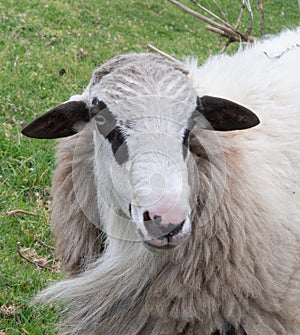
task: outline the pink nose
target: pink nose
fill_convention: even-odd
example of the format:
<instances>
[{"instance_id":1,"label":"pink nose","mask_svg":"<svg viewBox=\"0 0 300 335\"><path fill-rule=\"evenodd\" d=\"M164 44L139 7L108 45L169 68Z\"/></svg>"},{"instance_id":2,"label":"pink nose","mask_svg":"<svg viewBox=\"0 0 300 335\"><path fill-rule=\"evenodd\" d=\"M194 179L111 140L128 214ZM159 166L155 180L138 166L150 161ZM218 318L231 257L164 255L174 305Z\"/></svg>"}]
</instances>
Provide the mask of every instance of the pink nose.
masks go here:
<instances>
[{"instance_id":1,"label":"pink nose","mask_svg":"<svg viewBox=\"0 0 300 335\"><path fill-rule=\"evenodd\" d=\"M159 239L166 237L168 238L168 241L172 238L181 233L185 220L182 221L178 223L167 223L162 224L162 220L161 216L155 215L151 218L148 211L145 211L143 214L144 223L145 227L150 235L154 238Z\"/></svg>"},{"instance_id":2,"label":"pink nose","mask_svg":"<svg viewBox=\"0 0 300 335\"><path fill-rule=\"evenodd\" d=\"M149 215L151 220L155 220L156 218L160 217L162 226L163 225L168 225L172 223L175 224L179 224L183 222L186 218L187 214L187 211L177 206L173 208L171 208L168 206L158 206L153 208L149 209Z\"/></svg>"}]
</instances>

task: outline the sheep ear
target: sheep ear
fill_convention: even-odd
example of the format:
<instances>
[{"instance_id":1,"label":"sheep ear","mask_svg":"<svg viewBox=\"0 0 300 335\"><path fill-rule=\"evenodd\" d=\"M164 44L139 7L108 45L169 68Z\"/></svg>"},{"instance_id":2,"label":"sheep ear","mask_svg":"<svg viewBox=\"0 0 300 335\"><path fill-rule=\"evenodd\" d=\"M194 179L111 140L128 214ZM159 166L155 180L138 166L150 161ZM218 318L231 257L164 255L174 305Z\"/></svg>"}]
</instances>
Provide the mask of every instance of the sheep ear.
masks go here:
<instances>
[{"instance_id":1,"label":"sheep ear","mask_svg":"<svg viewBox=\"0 0 300 335\"><path fill-rule=\"evenodd\" d=\"M72 135L78 132L81 125L87 123L91 118L90 114L90 110L86 103L82 101L69 101L52 109L36 119L22 130L22 132L25 136L42 139L51 139L65 137Z\"/></svg>"},{"instance_id":2,"label":"sheep ear","mask_svg":"<svg viewBox=\"0 0 300 335\"><path fill-rule=\"evenodd\" d=\"M253 127L259 124L259 119L253 112L246 108L240 105L229 100L224 99L210 96L197 97L197 106L196 110L208 121L207 126L203 124L203 128L208 129L219 131L228 131L245 129Z\"/></svg>"}]
</instances>

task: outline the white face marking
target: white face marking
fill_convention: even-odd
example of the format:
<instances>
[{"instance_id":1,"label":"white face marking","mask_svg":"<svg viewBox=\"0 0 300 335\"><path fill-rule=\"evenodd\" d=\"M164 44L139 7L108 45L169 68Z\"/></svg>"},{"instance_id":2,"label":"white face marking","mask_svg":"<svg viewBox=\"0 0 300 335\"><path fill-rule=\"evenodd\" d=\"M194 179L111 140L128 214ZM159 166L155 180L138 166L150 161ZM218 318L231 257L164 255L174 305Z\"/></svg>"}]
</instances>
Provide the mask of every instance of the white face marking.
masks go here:
<instances>
[{"instance_id":1,"label":"white face marking","mask_svg":"<svg viewBox=\"0 0 300 335\"><path fill-rule=\"evenodd\" d=\"M145 228L144 213L148 211L152 219L160 217L163 226L183 224L176 237L172 235L170 244L186 237L190 231L189 208L189 192L187 167L182 150L182 136L184 127L167 118L154 116L143 116L132 121L130 130L126 139L126 144L130 158L125 164L118 164L115 153L99 130L99 118L95 119L96 125L95 137L96 159L96 167L99 183L103 183L108 173L111 184L107 185L107 197L102 193L97 199L106 202L113 212L118 208L133 221L142 240L151 240L155 237ZM164 133L167 128L169 133ZM128 212L131 206L131 213Z\"/></svg>"},{"instance_id":2,"label":"white face marking","mask_svg":"<svg viewBox=\"0 0 300 335\"><path fill-rule=\"evenodd\" d=\"M175 74L169 62L165 69L170 76L162 76L156 57L149 56L152 65L147 66L143 63L137 72L133 71L111 73L89 88L90 101L95 97L103 101L116 120L114 127L119 126L125 139L119 146L112 145L118 134L115 134L113 139L106 135L110 145L104 143L95 145L100 152L96 156L96 172L98 183L107 184L98 189L98 202L100 208L108 208L118 216L127 216L140 240L152 240L158 236L153 236L153 229L159 233L159 228L166 237L161 237L162 243L177 244L182 239L186 238L190 231L190 211L187 161L188 155L188 149L185 154L183 144L190 118L196 107L196 93L191 87L186 75L177 70ZM127 145L128 160L119 165L116 159L117 152ZM119 238L131 238L124 235L124 231L119 225L117 229L109 229L115 232L119 229ZM155 224L153 228L145 223L148 212ZM98 117L98 126L102 126L105 121ZM117 226L119 221L117 219L109 223ZM137 79L137 73L147 72ZM142 81L137 85L138 79ZM99 139L96 135L95 142ZM153 76L151 73L153 67ZM168 233L168 224L170 229Z\"/></svg>"}]
</instances>

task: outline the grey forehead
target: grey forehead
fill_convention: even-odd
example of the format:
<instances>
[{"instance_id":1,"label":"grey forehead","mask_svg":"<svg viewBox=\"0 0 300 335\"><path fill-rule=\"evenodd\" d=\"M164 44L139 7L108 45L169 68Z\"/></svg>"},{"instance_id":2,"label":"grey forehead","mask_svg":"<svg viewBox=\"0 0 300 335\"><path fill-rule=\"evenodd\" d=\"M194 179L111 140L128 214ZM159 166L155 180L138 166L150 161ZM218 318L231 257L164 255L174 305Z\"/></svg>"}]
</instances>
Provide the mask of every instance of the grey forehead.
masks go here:
<instances>
[{"instance_id":1,"label":"grey forehead","mask_svg":"<svg viewBox=\"0 0 300 335\"><path fill-rule=\"evenodd\" d=\"M154 65L157 66L166 66L179 71L186 75L188 74L188 71L184 68L182 64L178 62L172 62L160 56L148 53L132 53L130 54L119 55L109 60L105 63L97 68L93 73L92 77L91 84L94 85L98 83L106 76L113 73L119 69L126 68L132 71L135 69L144 67L146 68Z\"/></svg>"},{"instance_id":2,"label":"grey forehead","mask_svg":"<svg viewBox=\"0 0 300 335\"><path fill-rule=\"evenodd\" d=\"M114 58L95 70L86 91L89 94L98 96L99 100L104 100L109 106L111 102L117 102L123 99L128 98L158 95L168 97L183 101L187 101L196 94L186 74L186 71L176 63L171 62L159 56L148 54L128 54L130 55L119 56Z\"/></svg>"}]
</instances>

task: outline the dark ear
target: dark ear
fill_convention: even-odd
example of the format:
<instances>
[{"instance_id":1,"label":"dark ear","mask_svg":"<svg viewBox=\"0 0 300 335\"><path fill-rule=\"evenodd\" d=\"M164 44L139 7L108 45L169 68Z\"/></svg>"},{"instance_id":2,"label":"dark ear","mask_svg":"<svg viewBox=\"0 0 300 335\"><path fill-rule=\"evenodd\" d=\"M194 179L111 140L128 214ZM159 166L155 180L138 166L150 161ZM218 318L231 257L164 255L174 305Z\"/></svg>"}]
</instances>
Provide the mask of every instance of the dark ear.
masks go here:
<instances>
[{"instance_id":1,"label":"dark ear","mask_svg":"<svg viewBox=\"0 0 300 335\"><path fill-rule=\"evenodd\" d=\"M196 110L206 119L212 128L203 126L205 129L209 129L219 131L228 131L244 129L250 128L256 126L260 122L257 116L253 112L246 108L240 105L229 100L224 99L210 96L197 97L197 106Z\"/></svg>"},{"instance_id":2,"label":"dark ear","mask_svg":"<svg viewBox=\"0 0 300 335\"><path fill-rule=\"evenodd\" d=\"M22 130L22 132L25 136L42 139L51 139L65 137L73 135L79 131L76 129L76 125L79 125L84 122L85 123L91 119L90 110L86 103L82 101L69 101L58 106L44 114L36 119Z\"/></svg>"}]
</instances>

